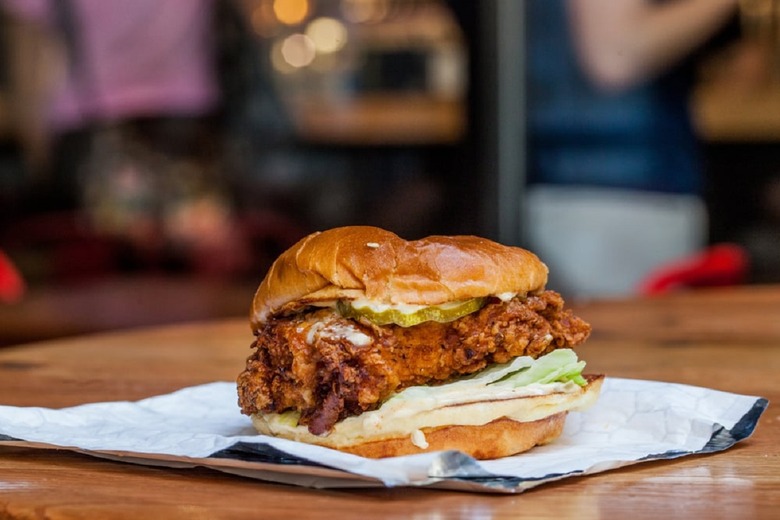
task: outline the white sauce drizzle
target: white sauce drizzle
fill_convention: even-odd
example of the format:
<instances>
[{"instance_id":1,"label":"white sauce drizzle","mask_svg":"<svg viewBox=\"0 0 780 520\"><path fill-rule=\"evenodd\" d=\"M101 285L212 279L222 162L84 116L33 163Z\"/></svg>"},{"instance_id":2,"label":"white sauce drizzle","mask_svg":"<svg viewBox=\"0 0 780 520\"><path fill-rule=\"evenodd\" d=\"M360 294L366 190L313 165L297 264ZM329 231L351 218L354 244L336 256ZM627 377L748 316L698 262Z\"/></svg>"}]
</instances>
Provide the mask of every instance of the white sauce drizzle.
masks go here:
<instances>
[{"instance_id":1,"label":"white sauce drizzle","mask_svg":"<svg viewBox=\"0 0 780 520\"><path fill-rule=\"evenodd\" d=\"M410 439L413 445L421 449L426 449L429 447L429 443L428 443L424 433L419 429L415 429L411 434Z\"/></svg>"},{"instance_id":2,"label":"white sauce drizzle","mask_svg":"<svg viewBox=\"0 0 780 520\"><path fill-rule=\"evenodd\" d=\"M309 327L306 337L306 342L311 345L319 338L336 339L344 339L356 346L366 346L372 343L372 338L362 332L357 328L347 324L332 322L316 322Z\"/></svg>"}]
</instances>

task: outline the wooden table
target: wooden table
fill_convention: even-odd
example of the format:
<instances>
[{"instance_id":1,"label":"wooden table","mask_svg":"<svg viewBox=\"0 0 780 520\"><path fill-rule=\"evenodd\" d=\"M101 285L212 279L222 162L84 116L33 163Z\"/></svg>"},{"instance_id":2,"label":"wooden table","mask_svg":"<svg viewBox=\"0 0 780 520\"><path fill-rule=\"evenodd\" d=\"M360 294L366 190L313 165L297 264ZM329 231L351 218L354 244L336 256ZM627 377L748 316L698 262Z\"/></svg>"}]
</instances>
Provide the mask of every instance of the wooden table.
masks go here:
<instances>
[{"instance_id":1,"label":"wooden table","mask_svg":"<svg viewBox=\"0 0 780 520\"><path fill-rule=\"evenodd\" d=\"M202 469L176 470L118 463L67 452L0 447L0 518L340 518L623 518L776 518L780 505L780 416L775 407L780 395L780 287L757 287L684 294L645 300L595 302L576 306L579 313L593 324L596 332L580 351L592 370L615 376L672 381L767 397L771 402L752 438L722 453L640 465L539 487L519 495L488 495L409 488L318 491L245 479ZM233 379L241 369L251 338L246 320L232 320L87 336L0 350L0 403L12 405L40 405L59 407L94 401L142 398L209 381Z\"/></svg>"},{"instance_id":2,"label":"wooden table","mask_svg":"<svg viewBox=\"0 0 780 520\"><path fill-rule=\"evenodd\" d=\"M217 278L185 276L166 276L150 274L129 276L109 276L76 282L57 284L30 288L21 300L0 306L0 350L4 346L114 330L237 316L247 316L257 282L224 280Z\"/></svg>"}]
</instances>

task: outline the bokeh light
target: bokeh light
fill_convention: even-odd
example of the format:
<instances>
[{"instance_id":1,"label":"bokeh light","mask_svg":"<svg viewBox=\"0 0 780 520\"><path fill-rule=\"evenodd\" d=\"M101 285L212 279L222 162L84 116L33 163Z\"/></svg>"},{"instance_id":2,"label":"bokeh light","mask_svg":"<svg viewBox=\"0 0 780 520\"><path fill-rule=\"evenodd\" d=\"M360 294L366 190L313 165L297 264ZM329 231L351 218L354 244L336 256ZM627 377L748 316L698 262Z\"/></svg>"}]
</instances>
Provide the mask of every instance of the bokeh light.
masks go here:
<instances>
[{"instance_id":1,"label":"bokeh light","mask_svg":"<svg viewBox=\"0 0 780 520\"><path fill-rule=\"evenodd\" d=\"M381 21L387 16L389 9L388 0L342 0L341 5L341 10L346 20L353 23L373 23Z\"/></svg>"},{"instance_id":2,"label":"bokeh light","mask_svg":"<svg viewBox=\"0 0 780 520\"><path fill-rule=\"evenodd\" d=\"M252 12L251 19L251 23L254 30L259 36L266 37L271 37L276 35L279 30L279 22L274 11L274 0L260 0Z\"/></svg>"},{"instance_id":3,"label":"bokeh light","mask_svg":"<svg viewBox=\"0 0 780 520\"><path fill-rule=\"evenodd\" d=\"M305 20L311 9L310 0L275 0L273 4L273 11L279 22L289 25L294 25L299 24Z\"/></svg>"},{"instance_id":4,"label":"bokeh light","mask_svg":"<svg viewBox=\"0 0 780 520\"><path fill-rule=\"evenodd\" d=\"M281 55L286 63L295 68L300 68L305 67L313 61L316 55L316 51L314 43L310 37L300 33L296 33L285 38L281 45Z\"/></svg>"},{"instance_id":5,"label":"bokeh light","mask_svg":"<svg viewBox=\"0 0 780 520\"><path fill-rule=\"evenodd\" d=\"M318 53L327 54L333 53L339 51L346 45L348 37L346 28L343 23L336 19L328 17L320 17L311 22L308 26L305 33L312 41Z\"/></svg>"}]
</instances>

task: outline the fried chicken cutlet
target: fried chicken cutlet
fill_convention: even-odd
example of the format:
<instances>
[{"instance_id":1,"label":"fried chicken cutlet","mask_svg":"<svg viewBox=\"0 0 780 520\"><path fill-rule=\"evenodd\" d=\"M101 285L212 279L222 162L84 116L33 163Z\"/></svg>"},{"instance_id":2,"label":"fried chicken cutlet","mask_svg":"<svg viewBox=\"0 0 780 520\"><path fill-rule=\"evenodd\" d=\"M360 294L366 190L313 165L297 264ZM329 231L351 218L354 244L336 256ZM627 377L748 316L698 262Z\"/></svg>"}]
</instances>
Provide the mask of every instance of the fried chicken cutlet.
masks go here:
<instances>
[{"instance_id":1,"label":"fried chicken cutlet","mask_svg":"<svg viewBox=\"0 0 780 520\"><path fill-rule=\"evenodd\" d=\"M474 373L493 363L505 363L515 357L524 355L536 358L558 348L567 348L582 343L590 334L590 326L564 308L562 297L556 292L547 290L535 295L503 301L494 297L480 310L448 323L428 321L411 327L377 326L366 320L355 320L343 317L333 309L313 307L306 312L269 319L256 333L254 350L238 380L240 406L245 413L281 413L291 409L300 411L299 423L305 425L312 434L325 435L339 420L376 408L392 394L410 386L436 384L456 376Z\"/></svg>"}]
</instances>

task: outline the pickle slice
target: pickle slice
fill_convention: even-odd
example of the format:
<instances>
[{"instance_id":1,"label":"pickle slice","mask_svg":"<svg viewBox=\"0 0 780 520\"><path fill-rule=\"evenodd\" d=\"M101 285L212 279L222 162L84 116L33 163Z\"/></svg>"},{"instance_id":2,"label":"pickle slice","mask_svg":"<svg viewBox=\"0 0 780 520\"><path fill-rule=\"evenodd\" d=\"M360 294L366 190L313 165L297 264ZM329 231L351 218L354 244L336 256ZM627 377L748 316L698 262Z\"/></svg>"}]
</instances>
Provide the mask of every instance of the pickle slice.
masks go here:
<instances>
[{"instance_id":1,"label":"pickle slice","mask_svg":"<svg viewBox=\"0 0 780 520\"><path fill-rule=\"evenodd\" d=\"M488 298L474 298L472 299L432 306L423 307L412 312L404 312L400 309L390 308L379 311L368 307L356 307L351 302L340 300L337 304L338 310L343 316L354 319L365 318L378 325L386 325L393 324L405 327L410 327L428 321L434 321L442 323L450 322L481 309L485 304Z\"/></svg>"}]
</instances>

